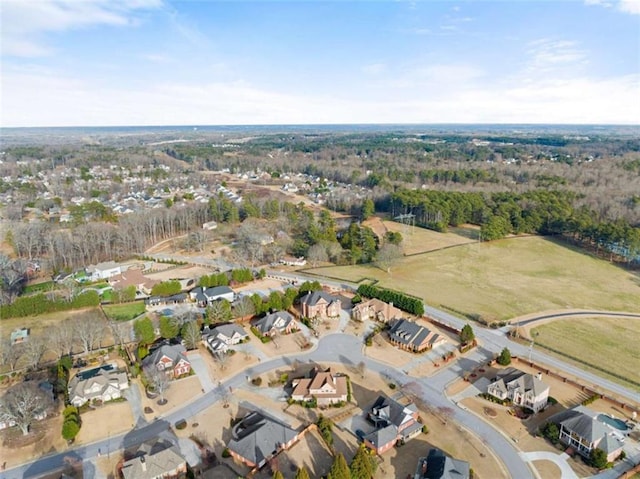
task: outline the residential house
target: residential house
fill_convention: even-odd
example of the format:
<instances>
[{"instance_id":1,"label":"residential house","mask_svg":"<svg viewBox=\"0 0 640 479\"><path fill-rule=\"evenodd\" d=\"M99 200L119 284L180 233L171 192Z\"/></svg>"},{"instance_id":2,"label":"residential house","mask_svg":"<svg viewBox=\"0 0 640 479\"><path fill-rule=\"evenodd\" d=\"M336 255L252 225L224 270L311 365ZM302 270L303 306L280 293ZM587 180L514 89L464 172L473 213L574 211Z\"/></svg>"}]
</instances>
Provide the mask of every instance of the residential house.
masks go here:
<instances>
[{"instance_id":1,"label":"residential house","mask_svg":"<svg viewBox=\"0 0 640 479\"><path fill-rule=\"evenodd\" d=\"M383 396L379 396L367 414L367 420L374 425L375 430L364 436L363 441L365 445L371 449L377 454L381 454L392 448L399 441L406 441L414 437L420 433L422 428L422 424L418 422L418 411L414 403L403 405L392 399Z\"/></svg>"},{"instance_id":2,"label":"residential house","mask_svg":"<svg viewBox=\"0 0 640 479\"><path fill-rule=\"evenodd\" d=\"M30 334L30 328L19 328L12 331L10 335L10 341L12 345L19 344L23 343L27 341Z\"/></svg>"},{"instance_id":3,"label":"residential house","mask_svg":"<svg viewBox=\"0 0 640 479\"><path fill-rule=\"evenodd\" d=\"M313 291L306 294L301 300L301 304L302 316L309 318L317 318L321 319L328 318L335 318L339 317L342 304L340 298L327 293L323 291Z\"/></svg>"},{"instance_id":4,"label":"residential house","mask_svg":"<svg viewBox=\"0 0 640 479\"><path fill-rule=\"evenodd\" d=\"M91 265L86 268L86 272L89 276L91 281L96 281L104 279L108 279L114 276L122 273L121 266L117 263L113 261L99 263L96 265Z\"/></svg>"},{"instance_id":5,"label":"residential house","mask_svg":"<svg viewBox=\"0 0 640 479\"><path fill-rule=\"evenodd\" d=\"M497 376L493 378L487 389L487 393L501 400L510 400L515 405L530 409L536 412L540 411L546 406L549 394L549 386L541 381L542 375L540 372L535 376L511 367L499 372Z\"/></svg>"},{"instance_id":6,"label":"residential house","mask_svg":"<svg viewBox=\"0 0 640 479\"><path fill-rule=\"evenodd\" d=\"M141 446L135 457L123 463L121 471L124 479L179 479L186 478L187 470L187 464L185 459L181 455L177 447L158 442L151 446L144 444Z\"/></svg>"},{"instance_id":7,"label":"residential house","mask_svg":"<svg viewBox=\"0 0 640 479\"><path fill-rule=\"evenodd\" d=\"M202 226L203 230L210 231L216 229L218 225L217 225L216 221L211 221L209 222L203 223Z\"/></svg>"},{"instance_id":8,"label":"residential house","mask_svg":"<svg viewBox=\"0 0 640 479\"><path fill-rule=\"evenodd\" d=\"M392 322L391 326L388 332L389 339L391 343L402 349L414 352L421 352L444 343L446 340L444 336L438 334L415 322L404 319L399 319Z\"/></svg>"},{"instance_id":9,"label":"residential house","mask_svg":"<svg viewBox=\"0 0 640 479\"><path fill-rule=\"evenodd\" d=\"M186 293L179 293L169 296L152 296L145 299L145 304L148 306L156 306L166 304L178 304L186 302L188 297Z\"/></svg>"},{"instance_id":10,"label":"residential house","mask_svg":"<svg viewBox=\"0 0 640 479\"><path fill-rule=\"evenodd\" d=\"M252 321L252 325L264 336L271 336L275 334L287 334L300 329L298 324L291 314L285 311L278 311Z\"/></svg>"},{"instance_id":11,"label":"residential house","mask_svg":"<svg viewBox=\"0 0 640 479\"><path fill-rule=\"evenodd\" d=\"M281 451L290 448L298 438L298 433L290 427L260 413L255 411L249 413L232 428L232 438L228 444L229 451L234 458L250 467L260 468Z\"/></svg>"},{"instance_id":12,"label":"residential house","mask_svg":"<svg viewBox=\"0 0 640 479\"><path fill-rule=\"evenodd\" d=\"M573 448L584 457L588 457L593 449L598 448L602 450L606 453L608 462L612 462L620 455L623 445L623 438L619 431L617 432L612 428L598 420L598 414L584 407L578 407L571 410L567 418L560 422L560 433L559 438L561 442Z\"/></svg>"},{"instance_id":13,"label":"residential house","mask_svg":"<svg viewBox=\"0 0 640 479\"><path fill-rule=\"evenodd\" d=\"M191 300L196 302L200 307L205 307L214 301L225 299L230 302L233 302L235 298L235 294L231 288L227 286L220 286L207 288L199 286L191 290L189 293Z\"/></svg>"},{"instance_id":14,"label":"residential house","mask_svg":"<svg viewBox=\"0 0 640 479\"><path fill-rule=\"evenodd\" d=\"M429 451L428 456L419 458L414 479L470 479L470 465L468 462L452 458L448 456L440 449L434 448Z\"/></svg>"},{"instance_id":15,"label":"residential house","mask_svg":"<svg viewBox=\"0 0 640 479\"><path fill-rule=\"evenodd\" d=\"M68 387L68 392L69 402L75 406L79 407L88 402L99 400L104 402L122 397L122 391L129 387L128 379L126 372L113 369L95 368L84 373L77 373L70 381Z\"/></svg>"},{"instance_id":16,"label":"residential house","mask_svg":"<svg viewBox=\"0 0 640 479\"><path fill-rule=\"evenodd\" d=\"M146 295L150 295L152 290L155 285L160 283L160 281L146 277L140 269L128 269L127 271L114 275L108 279L109 284L116 290L122 290L128 287L133 286L139 291Z\"/></svg>"},{"instance_id":17,"label":"residential house","mask_svg":"<svg viewBox=\"0 0 640 479\"><path fill-rule=\"evenodd\" d=\"M170 345L164 344L153 351L142 362L144 368L150 367L154 367L160 371L165 371L170 378L176 378L184 375L190 373L191 369L191 365L185 354L186 350L183 345Z\"/></svg>"},{"instance_id":18,"label":"residential house","mask_svg":"<svg viewBox=\"0 0 640 479\"><path fill-rule=\"evenodd\" d=\"M307 378L295 379L292 382L293 390L291 398L295 401L308 401L315 398L319 407L341 402L346 402L348 397L347 378L343 375L332 373L331 368L324 371L314 368L311 373L311 377Z\"/></svg>"},{"instance_id":19,"label":"residential house","mask_svg":"<svg viewBox=\"0 0 640 479\"><path fill-rule=\"evenodd\" d=\"M294 257L286 256L280 260L280 263L287 266L305 266L307 262L304 256L300 257Z\"/></svg>"},{"instance_id":20,"label":"residential house","mask_svg":"<svg viewBox=\"0 0 640 479\"><path fill-rule=\"evenodd\" d=\"M209 335L217 338L224 342L227 346L239 344L247 339L248 335L243 328L236 324L229 324L219 325L211 328Z\"/></svg>"},{"instance_id":21,"label":"residential house","mask_svg":"<svg viewBox=\"0 0 640 479\"><path fill-rule=\"evenodd\" d=\"M358 304L353 307L351 314L352 319L359 321L374 320L379 322L386 323L396 319L402 318L402 311L394 306L393 303L387 303L375 298Z\"/></svg>"}]
</instances>

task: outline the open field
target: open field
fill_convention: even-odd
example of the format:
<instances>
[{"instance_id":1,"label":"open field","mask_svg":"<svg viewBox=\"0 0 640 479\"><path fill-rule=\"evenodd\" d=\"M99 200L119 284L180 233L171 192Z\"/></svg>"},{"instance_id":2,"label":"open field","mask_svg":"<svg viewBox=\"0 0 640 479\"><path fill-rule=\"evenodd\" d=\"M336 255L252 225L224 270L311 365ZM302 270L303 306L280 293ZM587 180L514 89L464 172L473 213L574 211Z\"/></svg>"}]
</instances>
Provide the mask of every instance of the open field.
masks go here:
<instances>
[{"instance_id":1,"label":"open field","mask_svg":"<svg viewBox=\"0 0 640 479\"><path fill-rule=\"evenodd\" d=\"M568 357L580 361L580 366L586 365L598 366L597 374L606 376L627 386L631 384L609 375L599 369L611 371L636 383L633 387L639 389L637 385L640 381L640 354L637 347L640 342L640 319L604 317L586 317L584 318L565 318L543 324L532 329L530 333L535 339L535 346L546 346L557 351L563 351L566 355L555 354L564 359Z\"/></svg>"},{"instance_id":2,"label":"open field","mask_svg":"<svg viewBox=\"0 0 640 479\"><path fill-rule=\"evenodd\" d=\"M431 251L462 244L471 243L477 240L477 230L469 227L450 228L450 232L446 233L441 233L428 229L417 227L411 227L398 222L382 220L380 218L374 217L363 223L366 226L370 227L379 237L383 237L387 231L400 232L403 238L402 247L405 254L410 255Z\"/></svg>"},{"instance_id":3,"label":"open field","mask_svg":"<svg viewBox=\"0 0 640 479\"><path fill-rule=\"evenodd\" d=\"M102 306L104 312L109 319L120 321L125 321L130 320L142 314L146 311L146 307L144 301L137 301L121 304L111 304Z\"/></svg>"},{"instance_id":4,"label":"open field","mask_svg":"<svg viewBox=\"0 0 640 479\"><path fill-rule=\"evenodd\" d=\"M542 237L522 237L483 243L474 243L400 259L389 274L370 265L315 268L310 272L350 281L359 281L366 278L378 279L381 285L416 295L434 306L442 305L467 316L476 315L490 321L503 320L539 311L575 308L623 311L640 311L640 279L637 274L630 273L609 263Z\"/></svg>"}]
</instances>

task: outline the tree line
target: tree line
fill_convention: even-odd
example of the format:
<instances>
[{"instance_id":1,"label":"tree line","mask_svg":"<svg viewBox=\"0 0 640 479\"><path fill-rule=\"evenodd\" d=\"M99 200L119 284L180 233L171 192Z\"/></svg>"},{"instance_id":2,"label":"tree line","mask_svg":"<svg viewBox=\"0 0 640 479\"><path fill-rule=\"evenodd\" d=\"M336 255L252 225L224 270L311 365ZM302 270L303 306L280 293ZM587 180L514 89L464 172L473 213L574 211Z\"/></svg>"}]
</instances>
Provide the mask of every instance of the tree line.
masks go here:
<instances>
[{"instance_id":1,"label":"tree line","mask_svg":"<svg viewBox=\"0 0 640 479\"><path fill-rule=\"evenodd\" d=\"M388 303L393 303L394 306L416 316L422 316L424 313L424 305L421 299L399 292L366 284L362 284L357 288L357 293L361 296L369 298L376 298Z\"/></svg>"}]
</instances>

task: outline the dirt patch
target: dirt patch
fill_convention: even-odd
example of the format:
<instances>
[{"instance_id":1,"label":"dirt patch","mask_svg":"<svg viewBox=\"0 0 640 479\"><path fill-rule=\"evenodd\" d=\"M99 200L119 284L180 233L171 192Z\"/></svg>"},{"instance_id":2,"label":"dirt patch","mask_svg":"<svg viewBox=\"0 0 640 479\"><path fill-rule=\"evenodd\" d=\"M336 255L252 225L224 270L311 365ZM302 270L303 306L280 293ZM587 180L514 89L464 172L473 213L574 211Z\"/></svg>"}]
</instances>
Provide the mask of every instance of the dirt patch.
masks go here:
<instances>
[{"instance_id":1,"label":"dirt patch","mask_svg":"<svg viewBox=\"0 0 640 479\"><path fill-rule=\"evenodd\" d=\"M125 401L121 402L110 403L103 406L86 412L81 414L81 419L83 424L76 439L76 444L86 444L114 435L120 434L133 428L134 422L129 403Z\"/></svg>"},{"instance_id":2,"label":"dirt patch","mask_svg":"<svg viewBox=\"0 0 640 479\"><path fill-rule=\"evenodd\" d=\"M539 477L546 479L561 479L562 476L560 468L557 465L550 461L544 460L537 460L532 462L532 464L538 472Z\"/></svg>"},{"instance_id":3,"label":"dirt patch","mask_svg":"<svg viewBox=\"0 0 640 479\"><path fill-rule=\"evenodd\" d=\"M372 346L365 347L364 351L367 356L377 361L390 365L399 369L402 368L416 357L414 354L401 350L391 345L383 335L386 333L381 333L374 336Z\"/></svg>"}]
</instances>

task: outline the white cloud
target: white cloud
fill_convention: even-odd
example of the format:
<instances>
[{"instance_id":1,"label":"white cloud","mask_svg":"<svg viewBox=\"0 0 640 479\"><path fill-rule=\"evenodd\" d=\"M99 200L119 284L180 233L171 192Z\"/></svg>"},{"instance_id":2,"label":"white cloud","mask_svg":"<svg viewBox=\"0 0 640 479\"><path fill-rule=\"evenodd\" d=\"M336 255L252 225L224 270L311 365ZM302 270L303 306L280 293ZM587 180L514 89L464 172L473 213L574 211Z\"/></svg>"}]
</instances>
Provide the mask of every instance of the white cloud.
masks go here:
<instances>
[{"instance_id":1,"label":"white cloud","mask_svg":"<svg viewBox=\"0 0 640 479\"><path fill-rule=\"evenodd\" d=\"M618 10L622 11L622 12L631 14L640 15L640 0L620 0L618 6Z\"/></svg>"},{"instance_id":2,"label":"white cloud","mask_svg":"<svg viewBox=\"0 0 640 479\"><path fill-rule=\"evenodd\" d=\"M365 65L362 67L362 71L367 74L370 75L378 75L384 72L387 68L386 64L382 63L373 63L371 64Z\"/></svg>"},{"instance_id":3,"label":"white cloud","mask_svg":"<svg viewBox=\"0 0 640 479\"><path fill-rule=\"evenodd\" d=\"M46 38L47 34L98 25L126 26L135 24L135 18L131 16L134 11L143 9L158 8L162 6L162 0L94 0L90 1L68 0L3 0L1 7L2 11L1 47L2 55L19 56L40 56L50 54L53 50L46 46Z\"/></svg>"}]
</instances>

